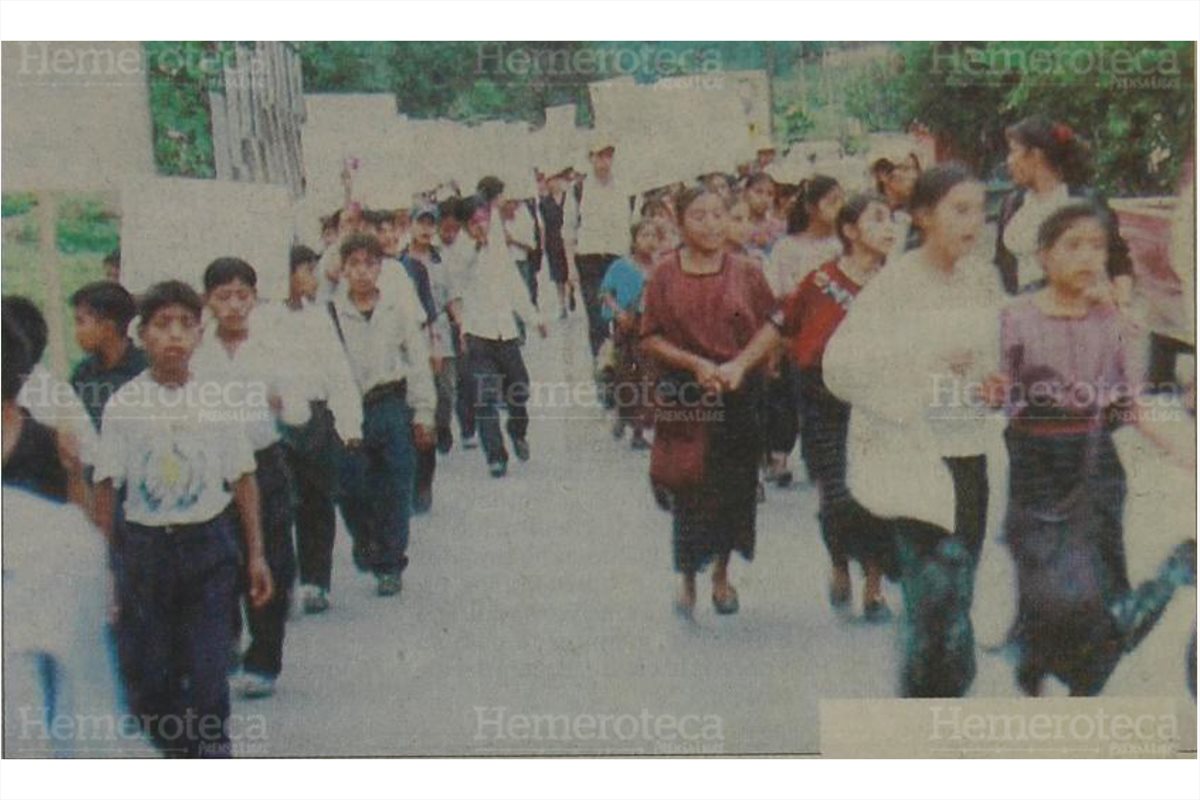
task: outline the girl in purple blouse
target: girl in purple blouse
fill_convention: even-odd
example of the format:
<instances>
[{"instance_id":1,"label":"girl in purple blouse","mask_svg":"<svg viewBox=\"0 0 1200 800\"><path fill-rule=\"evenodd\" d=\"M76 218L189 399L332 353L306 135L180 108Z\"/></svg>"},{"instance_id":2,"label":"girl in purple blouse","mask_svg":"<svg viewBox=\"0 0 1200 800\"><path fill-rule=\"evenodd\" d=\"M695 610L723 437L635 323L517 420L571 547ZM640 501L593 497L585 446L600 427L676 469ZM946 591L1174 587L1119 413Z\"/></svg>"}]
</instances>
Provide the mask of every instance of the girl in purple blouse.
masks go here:
<instances>
[{"instance_id":1,"label":"girl in purple blouse","mask_svg":"<svg viewBox=\"0 0 1200 800\"><path fill-rule=\"evenodd\" d=\"M1015 301L1001 315L1002 368L987 387L993 400L1004 404L1010 422L1005 434L1009 457L1009 500L1004 537L1016 563L1018 583L1018 615L1010 636L1018 654L1017 681L1026 694L1038 695L1044 675L1055 675L1067 684L1073 695L1099 694L1123 652L1132 646L1131 612L1143 627L1148 615L1152 625L1170 597L1171 579L1156 587L1151 602L1131 591L1126 570L1122 520L1127 481L1110 433L1121 423L1133 423L1167 454L1187 464L1191 455L1178 452L1169 440L1147 425L1139 413L1138 388L1127 369L1125 330L1106 272L1108 241L1106 212L1092 205L1072 204L1054 212L1038 231L1038 252L1048 285Z\"/></svg>"}]
</instances>

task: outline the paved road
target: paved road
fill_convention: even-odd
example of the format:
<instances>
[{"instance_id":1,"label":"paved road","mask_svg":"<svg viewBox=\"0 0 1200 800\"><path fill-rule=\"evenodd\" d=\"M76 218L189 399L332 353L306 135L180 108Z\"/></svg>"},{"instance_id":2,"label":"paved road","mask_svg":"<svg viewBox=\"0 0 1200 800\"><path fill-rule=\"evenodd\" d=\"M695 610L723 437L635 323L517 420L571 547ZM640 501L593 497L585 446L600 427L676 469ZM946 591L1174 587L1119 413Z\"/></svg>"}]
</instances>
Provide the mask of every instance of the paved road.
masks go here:
<instances>
[{"instance_id":1,"label":"paved road","mask_svg":"<svg viewBox=\"0 0 1200 800\"><path fill-rule=\"evenodd\" d=\"M743 603L739 616L718 618L704 602L691 626L674 617L668 515L656 508L647 486L647 456L613 440L600 411L587 407L536 408L530 435L534 456L500 481L488 477L480 451L454 451L439 463L434 512L415 521L404 590L399 598L377 599L371 580L352 569L347 538L339 531L331 611L319 617L295 616L289 626L283 675L275 698L234 703L246 754L272 756L715 752L742 753L818 753L820 698L894 697L896 625L874 626L836 617L824 600L828 563L815 525L816 495L809 486L770 491L760 514L758 555L752 564L736 561L732 573ZM1150 455L1126 432L1119 443L1130 477L1127 536L1132 580L1148 577L1171 547L1194 531L1194 482ZM1108 685L1108 694L1185 697L1183 651L1194 619L1195 592L1184 592L1140 650L1122 663ZM993 458L992 520L978 578L975 623L981 644L1001 640L1014 609L1012 568L995 535L1004 503L1003 459ZM589 383L582 319L553 323L550 339L531 342L525 354L535 382ZM1017 697L1007 661L982 652L973 696ZM899 591L889 586L890 605L900 608Z\"/></svg>"}]
</instances>

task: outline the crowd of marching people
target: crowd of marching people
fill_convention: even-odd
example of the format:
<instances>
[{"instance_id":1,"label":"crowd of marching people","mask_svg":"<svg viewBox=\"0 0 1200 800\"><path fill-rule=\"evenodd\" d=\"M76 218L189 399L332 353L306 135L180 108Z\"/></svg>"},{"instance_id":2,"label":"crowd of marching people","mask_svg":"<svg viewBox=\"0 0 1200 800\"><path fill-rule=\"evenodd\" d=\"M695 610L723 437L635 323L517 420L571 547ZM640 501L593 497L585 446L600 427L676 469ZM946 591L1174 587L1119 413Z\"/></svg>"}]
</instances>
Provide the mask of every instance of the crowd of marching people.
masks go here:
<instances>
[{"instance_id":1,"label":"crowd of marching people","mask_svg":"<svg viewBox=\"0 0 1200 800\"><path fill-rule=\"evenodd\" d=\"M817 525L798 518L796 528L820 533L830 558L829 603L852 614L855 563L862 569L862 618L889 621L885 581L899 584L905 649L899 689L906 696L958 696L972 684L976 647L970 613L985 538L1001 535L1016 564L1018 612L1009 636L1017 684L1031 696L1053 675L1077 694L1098 694L1120 657L1145 637L1177 587L1195 582L1195 540L1182 542L1153 580L1131 587L1124 556L1125 476L1111 435L1133 424L1166 456L1194 470L1192 449L1141 415L1126 312L1133 290L1132 263L1111 211L1087 185L1086 144L1069 127L1034 116L1008 128L1009 170L1017 188L1003 204L994 246L986 240L984 184L961 165L923 165L915 151L875 159L867 192L819 174L793 186L772 177L770 152L738 170L637 194L622 185L616 145L597 140L585 175L568 167L538 175L537 197L511 198L498 178L483 178L470 194L439 189L398 210L364 208L354 200L354 166L345 167L346 203L321 221L321 242L292 247L287 300L261 300L256 267L233 254L206 265L201 286L168 279L135 296L121 286L118 255L103 279L70 297L82 360L66 383L39 366L48 334L38 308L20 297L4 298L4 501L14 585L34 601L38 581L68 581L81 592L112 580L107 619L81 614L97 630L64 644L62 631L23 632L20 644L58 660L40 672L53 699L94 694L94 650L112 651L120 696L153 746L169 756L229 755L230 689L248 699L272 695L285 665L285 633L293 602L307 615L329 610L338 511L350 536L355 567L371 575L380 598L401 593L414 517L434 508L437 462L455 450L480 452L485 472L497 480L536 454L530 435L530 377L521 349L530 336L549 336L553 320L583 315L600 395L612 409L612 436L649 455L650 487L670 519L679 617L695 617L698 575L710 567L714 612L736 615L742 603L730 577L732 556L755 557L758 505L795 482L811 483L818 499ZM1007 446L1009 479L1003 530L989 533L988 455L993 434ZM62 518L46 542L23 541L22 523ZM214 724L178 737L166 723L187 712ZM38 548L59 548L66 573L42 575Z\"/></svg>"}]
</instances>

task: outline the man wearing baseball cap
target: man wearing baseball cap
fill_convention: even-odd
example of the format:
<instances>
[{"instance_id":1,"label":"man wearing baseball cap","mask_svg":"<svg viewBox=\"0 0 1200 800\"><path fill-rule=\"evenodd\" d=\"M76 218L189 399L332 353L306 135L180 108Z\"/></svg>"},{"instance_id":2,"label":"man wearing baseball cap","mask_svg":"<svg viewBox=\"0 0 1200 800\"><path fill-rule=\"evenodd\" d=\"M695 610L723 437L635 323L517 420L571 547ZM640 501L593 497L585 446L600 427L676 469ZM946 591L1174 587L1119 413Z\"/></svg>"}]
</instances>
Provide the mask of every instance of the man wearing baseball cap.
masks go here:
<instances>
[{"instance_id":1,"label":"man wearing baseball cap","mask_svg":"<svg viewBox=\"0 0 1200 800\"><path fill-rule=\"evenodd\" d=\"M568 261L574 265L572 270L579 284L589 321L589 343L594 358L607 335L607 328L602 317L599 287L609 266L628 249L629 230L633 221L631 197L613 176L612 169L615 147L609 138L597 137L589 150L591 172L576 195L576 213L568 215L568 224L575 222L567 243Z\"/></svg>"}]
</instances>

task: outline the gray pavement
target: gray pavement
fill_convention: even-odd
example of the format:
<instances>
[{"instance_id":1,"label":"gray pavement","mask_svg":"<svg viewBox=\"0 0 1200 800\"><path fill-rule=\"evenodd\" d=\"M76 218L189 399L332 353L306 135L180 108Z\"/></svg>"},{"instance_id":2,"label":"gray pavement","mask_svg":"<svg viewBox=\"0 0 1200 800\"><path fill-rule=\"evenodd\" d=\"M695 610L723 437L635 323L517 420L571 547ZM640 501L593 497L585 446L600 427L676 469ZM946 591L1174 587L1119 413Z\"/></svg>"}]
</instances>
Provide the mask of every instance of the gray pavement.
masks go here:
<instances>
[{"instance_id":1,"label":"gray pavement","mask_svg":"<svg viewBox=\"0 0 1200 800\"><path fill-rule=\"evenodd\" d=\"M274 698L235 702L234 734L248 756L313 756L689 753L819 753L819 699L894 697L897 624L874 626L836 616L825 601L828 564L815 519L816 493L804 483L787 490L770 489L760 512L757 556L752 564L736 559L731 572L743 605L738 616L716 617L703 587L695 624L684 623L671 612L677 577L671 570L670 517L655 506L647 484L648 456L612 439L606 417L597 407L534 408L530 463L512 462L504 480L489 478L481 452L456 449L439 462L433 513L415 520L403 593L397 598L376 598L371 578L354 571L344 530L339 528L331 609L322 616L294 615L288 627L284 671ZM1151 576L1171 546L1194 533L1194 479L1148 452L1130 431L1118 436L1130 481L1126 532L1132 580ZM1177 697L1194 709L1184 683L1184 652L1195 614L1195 591L1181 592L1156 631L1116 670L1106 694ZM1004 460L993 457L991 522L978 578L974 617L980 645L1002 639L1014 610L1012 567L997 533L1005 499ZM531 341L525 352L533 381L588 384L590 375L581 313L564 322L552 322L550 339ZM1018 697L1007 660L981 651L973 697ZM899 589L889 586L891 608L900 609ZM1047 694L1066 694L1053 684Z\"/></svg>"}]
</instances>

